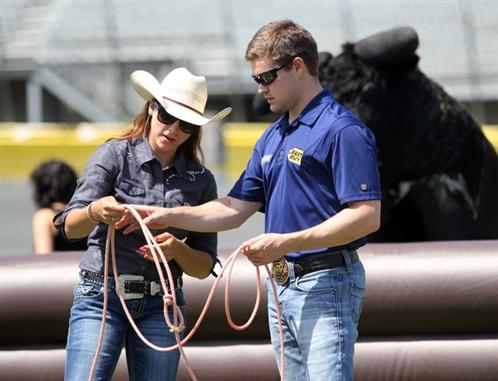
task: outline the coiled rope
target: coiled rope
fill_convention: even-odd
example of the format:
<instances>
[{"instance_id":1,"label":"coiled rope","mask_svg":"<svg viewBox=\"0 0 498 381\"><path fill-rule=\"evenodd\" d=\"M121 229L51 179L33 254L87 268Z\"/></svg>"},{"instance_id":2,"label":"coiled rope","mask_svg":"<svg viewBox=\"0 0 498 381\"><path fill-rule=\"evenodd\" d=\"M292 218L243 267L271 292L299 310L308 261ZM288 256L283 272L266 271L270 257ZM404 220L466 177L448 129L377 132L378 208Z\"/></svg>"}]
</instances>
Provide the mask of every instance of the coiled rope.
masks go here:
<instances>
[{"instance_id":1,"label":"coiled rope","mask_svg":"<svg viewBox=\"0 0 498 381\"><path fill-rule=\"evenodd\" d=\"M252 323L259 307L261 291L260 273L259 267L255 267L257 284L255 304L251 315L246 323L238 325L233 322L230 311L230 281L233 268L237 256L241 254L240 246L230 255L220 273L216 278L206 300L205 304L196 322L187 336L182 340L179 333L184 329L184 319L182 313L177 304L175 288L168 289L161 264L161 260L166 270L168 280L170 285L174 285L172 273L164 254L148 228L144 223L139 213L131 205L123 205L132 215L138 221L151 252L157 269L164 294L163 298L164 306L163 310L166 324L175 335L177 344L169 347L160 347L150 342L140 331L128 310L119 282L115 282L116 291L124 311L132 327L144 343L155 350L166 352L178 349L185 364L186 369L193 381L198 381L187 359L183 347L193 336L199 327L211 303L214 293L226 270L229 270L225 287L225 311L228 323L234 330L240 331L249 327ZM104 298L101 325L98 341L89 376L89 381L93 380L104 336L108 297L108 283L109 253L111 253L114 280L119 278L115 250L115 224L109 224L104 261ZM275 282L269 267L265 265L272 289L278 318L278 327L280 343L280 381L284 380L285 369L284 352L284 344L281 313ZM169 307L173 308L173 322L170 321L168 310Z\"/></svg>"}]
</instances>

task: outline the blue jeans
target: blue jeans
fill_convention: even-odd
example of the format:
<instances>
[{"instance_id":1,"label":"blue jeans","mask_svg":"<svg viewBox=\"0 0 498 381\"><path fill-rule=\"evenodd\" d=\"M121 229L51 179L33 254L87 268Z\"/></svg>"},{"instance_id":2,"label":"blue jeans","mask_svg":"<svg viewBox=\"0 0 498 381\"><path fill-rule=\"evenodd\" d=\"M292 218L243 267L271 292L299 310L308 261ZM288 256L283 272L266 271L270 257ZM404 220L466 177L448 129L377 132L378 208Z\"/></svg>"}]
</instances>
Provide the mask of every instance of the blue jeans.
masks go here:
<instances>
[{"instance_id":1,"label":"blue jeans","mask_svg":"<svg viewBox=\"0 0 498 381\"><path fill-rule=\"evenodd\" d=\"M344 381L353 379L353 364L354 344L358 336L357 327L365 292L365 273L361 260L351 263L350 258L346 255L347 266L312 272L296 278L294 274L293 267L289 265L289 281L284 285L276 285L283 318L285 365L285 381L294 381ZM271 339L278 363L280 367L280 342L274 298L268 279L266 285L268 292L268 310Z\"/></svg>"},{"instance_id":2,"label":"blue jeans","mask_svg":"<svg viewBox=\"0 0 498 381\"><path fill-rule=\"evenodd\" d=\"M156 381L174 381L176 378L180 354L178 350L167 352L159 352L149 347L141 341L128 321L113 285L111 285L108 294L108 305L104 339L93 380L111 380L114 371L123 347L126 348L127 365L130 380ZM103 305L103 286L97 285L83 279L74 289L74 299L70 317L64 381L87 381L89 376L99 336ZM164 318L163 307L163 300L161 296L146 296L140 299L126 300L127 306L137 325L146 338L153 343L164 347L176 344L176 340L174 334L170 332ZM176 289L177 302L184 316L185 304L182 289ZM171 321L173 321L173 312L169 309Z\"/></svg>"}]
</instances>

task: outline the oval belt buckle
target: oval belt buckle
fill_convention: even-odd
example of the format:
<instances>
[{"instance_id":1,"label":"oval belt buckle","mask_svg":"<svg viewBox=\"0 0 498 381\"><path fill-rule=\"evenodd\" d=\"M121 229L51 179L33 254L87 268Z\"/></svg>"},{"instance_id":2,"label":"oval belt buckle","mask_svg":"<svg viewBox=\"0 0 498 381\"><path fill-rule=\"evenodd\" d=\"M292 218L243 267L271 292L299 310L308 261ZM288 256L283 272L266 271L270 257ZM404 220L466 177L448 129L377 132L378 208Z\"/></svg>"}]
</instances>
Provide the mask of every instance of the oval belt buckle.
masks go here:
<instances>
[{"instance_id":1,"label":"oval belt buckle","mask_svg":"<svg viewBox=\"0 0 498 381\"><path fill-rule=\"evenodd\" d=\"M289 278L289 273L288 264L284 256L272 262L272 273L275 280L278 284L282 285L286 283Z\"/></svg>"}]
</instances>

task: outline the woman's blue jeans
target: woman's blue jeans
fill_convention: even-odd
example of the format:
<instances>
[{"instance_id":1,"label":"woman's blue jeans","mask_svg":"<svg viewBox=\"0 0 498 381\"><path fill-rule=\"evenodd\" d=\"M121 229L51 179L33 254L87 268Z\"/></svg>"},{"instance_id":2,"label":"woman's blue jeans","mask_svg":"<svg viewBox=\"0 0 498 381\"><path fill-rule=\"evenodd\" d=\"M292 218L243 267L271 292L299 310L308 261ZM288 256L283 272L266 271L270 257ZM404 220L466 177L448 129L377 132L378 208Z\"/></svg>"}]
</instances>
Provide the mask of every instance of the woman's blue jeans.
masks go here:
<instances>
[{"instance_id":1,"label":"woman's blue jeans","mask_svg":"<svg viewBox=\"0 0 498 381\"><path fill-rule=\"evenodd\" d=\"M104 339L96 369L94 380L111 380L114 371L123 347L126 348L127 363L130 381L174 381L176 378L180 354L178 350L167 352L160 352L148 347L137 335L128 321L115 290L111 285L108 295L108 305ZM64 381L87 381L91 368L98 341L102 316L103 302L103 287L84 280L74 288L74 299L70 317ZM163 304L162 296L145 296L144 298L127 300L127 306L137 325L146 338L154 344L164 347L176 344L175 336L169 329L164 319ZM184 316L185 303L182 289L176 289L176 298ZM173 322L172 311L170 317Z\"/></svg>"},{"instance_id":2,"label":"woman's blue jeans","mask_svg":"<svg viewBox=\"0 0 498 381\"><path fill-rule=\"evenodd\" d=\"M365 291L365 272L361 261L351 262L349 256L345 256L347 265L343 267L312 272L296 278L292 266L289 266L290 280L284 285L277 285L280 307L283 314L284 347L285 359L285 381L349 381L353 379L353 363L354 345L358 335L357 326ZM267 280L269 324L272 344L280 367L280 342L275 304L271 287Z\"/></svg>"}]
</instances>

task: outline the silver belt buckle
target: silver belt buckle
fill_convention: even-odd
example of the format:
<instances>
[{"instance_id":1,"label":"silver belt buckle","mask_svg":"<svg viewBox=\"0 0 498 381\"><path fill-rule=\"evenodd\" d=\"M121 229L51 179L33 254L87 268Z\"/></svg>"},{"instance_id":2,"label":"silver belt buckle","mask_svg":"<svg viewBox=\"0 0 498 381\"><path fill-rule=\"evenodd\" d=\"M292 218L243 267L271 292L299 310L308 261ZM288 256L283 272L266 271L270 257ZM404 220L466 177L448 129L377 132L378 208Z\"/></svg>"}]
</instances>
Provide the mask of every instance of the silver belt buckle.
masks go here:
<instances>
[{"instance_id":1,"label":"silver belt buckle","mask_svg":"<svg viewBox=\"0 0 498 381\"><path fill-rule=\"evenodd\" d=\"M289 272L288 263L285 258L286 257L282 257L272 262L272 268L271 268L273 276L275 280L278 284L283 285L286 283L289 278Z\"/></svg>"},{"instance_id":2,"label":"silver belt buckle","mask_svg":"<svg viewBox=\"0 0 498 381\"><path fill-rule=\"evenodd\" d=\"M128 281L143 281L144 277L139 275L135 275L123 274L118 277L118 282L119 286L118 291L121 296L126 300L143 298L145 294L141 293L126 293L125 288L125 282Z\"/></svg>"},{"instance_id":3,"label":"silver belt buckle","mask_svg":"<svg viewBox=\"0 0 498 381\"><path fill-rule=\"evenodd\" d=\"M158 282L152 281L150 283L150 295L153 296L154 296L160 292L161 292L161 286Z\"/></svg>"}]
</instances>

